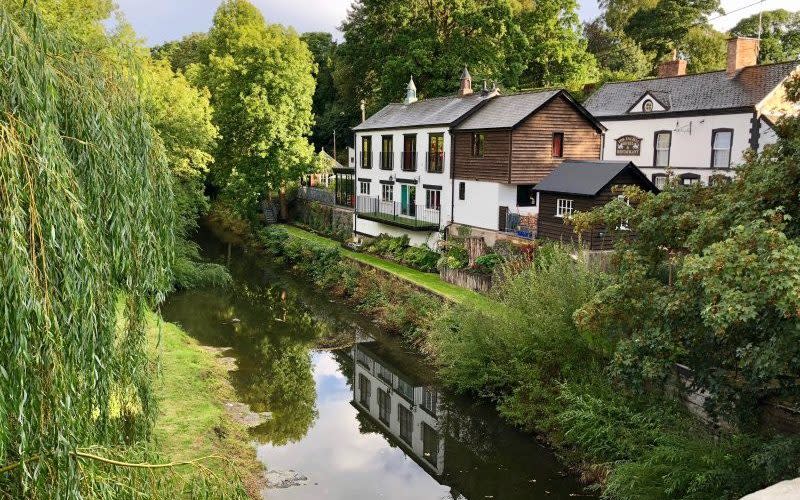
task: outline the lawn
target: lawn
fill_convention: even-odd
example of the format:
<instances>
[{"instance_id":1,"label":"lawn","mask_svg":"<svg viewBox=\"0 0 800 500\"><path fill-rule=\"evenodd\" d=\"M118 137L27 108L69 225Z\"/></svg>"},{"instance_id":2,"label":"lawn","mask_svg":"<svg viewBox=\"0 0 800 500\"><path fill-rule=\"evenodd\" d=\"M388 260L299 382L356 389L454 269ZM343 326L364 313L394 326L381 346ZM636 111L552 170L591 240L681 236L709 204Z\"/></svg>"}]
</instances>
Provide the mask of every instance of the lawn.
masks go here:
<instances>
[{"instance_id":1,"label":"lawn","mask_svg":"<svg viewBox=\"0 0 800 500\"><path fill-rule=\"evenodd\" d=\"M444 281L436 274L422 272L370 254L360 253L341 248L342 254L346 257L384 271L401 278L454 302L472 306L485 310L492 310L496 305L492 300L476 292L462 288ZM311 241L321 245L333 247L342 247L338 242L290 225L281 225L291 236Z\"/></svg>"},{"instance_id":2,"label":"lawn","mask_svg":"<svg viewBox=\"0 0 800 500\"><path fill-rule=\"evenodd\" d=\"M174 461L194 459L210 455L223 457L227 463L210 463L205 465L215 468L221 468L224 475L232 478L238 475L251 495L258 494L260 476L263 471L262 465L258 462L247 431L241 424L233 421L224 408L225 402L235 400L234 391L229 382L227 371L215 353L200 346L198 342L174 324L161 321L155 313L148 316L148 342L160 361L155 390L159 403L159 411L154 428L154 443L159 455Z\"/></svg>"}]
</instances>

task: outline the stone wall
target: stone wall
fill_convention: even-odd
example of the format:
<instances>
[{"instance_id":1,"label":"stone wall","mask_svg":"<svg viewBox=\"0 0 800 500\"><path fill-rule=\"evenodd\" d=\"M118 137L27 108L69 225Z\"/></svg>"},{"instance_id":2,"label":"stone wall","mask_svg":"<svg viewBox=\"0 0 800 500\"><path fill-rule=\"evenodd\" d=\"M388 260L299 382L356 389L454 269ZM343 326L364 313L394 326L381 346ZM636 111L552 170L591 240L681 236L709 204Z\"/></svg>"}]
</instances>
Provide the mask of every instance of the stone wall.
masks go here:
<instances>
[{"instance_id":1,"label":"stone wall","mask_svg":"<svg viewBox=\"0 0 800 500\"><path fill-rule=\"evenodd\" d=\"M352 209L321 203L317 201L310 201L297 198L291 206L290 217L293 222L310 228L319 233L341 241L344 241L351 238L353 233L353 219L354 213Z\"/></svg>"}]
</instances>

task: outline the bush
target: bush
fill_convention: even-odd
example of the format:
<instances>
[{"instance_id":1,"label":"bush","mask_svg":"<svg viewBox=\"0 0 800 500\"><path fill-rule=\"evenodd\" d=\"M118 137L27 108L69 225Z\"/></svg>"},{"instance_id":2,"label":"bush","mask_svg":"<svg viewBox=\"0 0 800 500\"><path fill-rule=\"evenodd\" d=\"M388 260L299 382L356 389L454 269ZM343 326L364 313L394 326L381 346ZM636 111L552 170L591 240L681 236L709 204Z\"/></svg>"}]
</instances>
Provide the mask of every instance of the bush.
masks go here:
<instances>
[{"instance_id":1,"label":"bush","mask_svg":"<svg viewBox=\"0 0 800 500\"><path fill-rule=\"evenodd\" d=\"M499 265L503 263L505 259L499 255L495 253L489 253L491 254L486 254L477 258L475 262L475 270L481 273L486 274L492 274L495 268Z\"/></svg>"},{"instance_id":2,"label":"bush","mask_svg":"<svg viewBox=\"0 0 800 500\"><path fill-rule=\"evenodd\" d=\"M464 269L469 263L469 256L467 250L463 247L454 243L450 243L447 248L447 250L443 256L438 260L437 267L440 269L444 268L455 269Z\"/></svg>"},{"instance_id":3,"label":"bush","mask_svg":"<svg viewBox=\"0 0 800 500\"><path fill-rule=\"evenodd\" d=\"M435 272L437 268L437 263L440 257L438 253L423 247L408 247L403 251L401 262L406 265L424 272Z\"/></svg>"}]
</instances>

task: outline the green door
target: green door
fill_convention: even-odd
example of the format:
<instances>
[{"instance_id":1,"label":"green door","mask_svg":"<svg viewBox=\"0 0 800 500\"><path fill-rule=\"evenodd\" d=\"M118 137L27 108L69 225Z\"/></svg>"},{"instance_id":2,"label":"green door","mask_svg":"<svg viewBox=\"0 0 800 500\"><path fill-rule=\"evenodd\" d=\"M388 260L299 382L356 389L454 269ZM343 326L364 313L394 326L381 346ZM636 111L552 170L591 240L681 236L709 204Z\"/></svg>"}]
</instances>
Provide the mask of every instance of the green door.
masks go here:
<instances>
[{"instance_id":1,"label":"green door","mask_svg":"<svg viewBox=\"0 0 800 500\"><path fill-rule=\"evenodd\" d=\"M401 214L413 217L416 215L416 186L403 184L401 187Z\"/></svg>"}]
</instances>

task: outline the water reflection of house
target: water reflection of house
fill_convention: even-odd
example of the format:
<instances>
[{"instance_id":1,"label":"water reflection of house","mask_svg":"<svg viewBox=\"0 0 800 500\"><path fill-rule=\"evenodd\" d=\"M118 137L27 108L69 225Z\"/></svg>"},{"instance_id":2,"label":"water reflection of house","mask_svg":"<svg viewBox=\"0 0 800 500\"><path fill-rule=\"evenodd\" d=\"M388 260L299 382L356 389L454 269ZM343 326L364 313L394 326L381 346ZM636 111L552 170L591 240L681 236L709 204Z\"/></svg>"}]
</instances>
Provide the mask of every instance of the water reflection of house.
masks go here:
<instances>
[{"instance_id":1,"label":"water reflection of house","mask_svg":"<svg viewBox=\"0 0 800 500\"><path fill-rule=\"evenodd\" d=\"M439 422L443 415L439 405L440 394L436 389L421 382L411 375L402 372L383 357L379 357L375 350L376 342L355 343L352 354L355 361L353 405L363 414L367 415L383 430L388 432L405 452L418 463L435 476L441 476L444 471L444 439L440 432Z\"/></svg>"}]
</instances>

